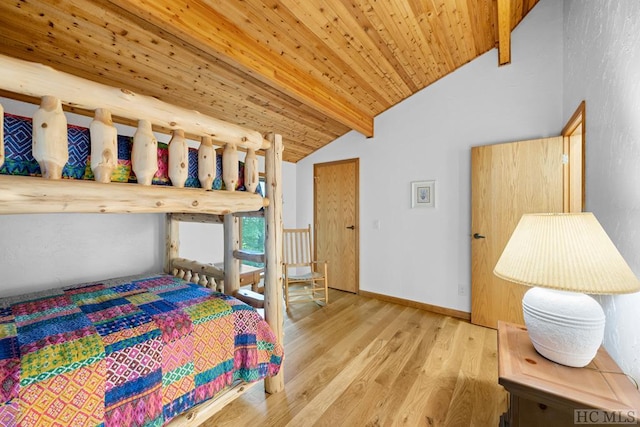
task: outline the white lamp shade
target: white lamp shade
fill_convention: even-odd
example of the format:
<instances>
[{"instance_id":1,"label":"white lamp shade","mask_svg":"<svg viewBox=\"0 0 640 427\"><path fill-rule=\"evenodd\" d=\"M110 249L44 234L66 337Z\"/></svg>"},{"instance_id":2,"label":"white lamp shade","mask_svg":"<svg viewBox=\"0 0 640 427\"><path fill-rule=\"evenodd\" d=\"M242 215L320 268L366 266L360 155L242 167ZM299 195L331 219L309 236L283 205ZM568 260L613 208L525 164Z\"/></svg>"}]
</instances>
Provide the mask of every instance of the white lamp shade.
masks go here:
<instances>
[{"instance_id":1,"label":"white lamp shade","mask_svg":"<svg viewBox=\"0 0 640 427\"><path fill-rule=\"evenodd\" d=\"M592 294L612 294L636 292L640 289L640 283L592 213L575 213L571 214L523 214L494 269L494 274L506 280L525 285Z\"/></svg>"}]
</instances>

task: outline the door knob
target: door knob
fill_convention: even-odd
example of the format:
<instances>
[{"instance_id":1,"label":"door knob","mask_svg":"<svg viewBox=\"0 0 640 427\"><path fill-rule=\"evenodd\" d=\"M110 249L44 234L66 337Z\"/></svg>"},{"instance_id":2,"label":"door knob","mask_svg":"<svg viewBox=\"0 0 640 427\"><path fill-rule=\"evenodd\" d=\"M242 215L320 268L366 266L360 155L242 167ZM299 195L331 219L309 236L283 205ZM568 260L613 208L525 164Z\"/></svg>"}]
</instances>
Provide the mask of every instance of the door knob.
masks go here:
<instances>
[{"instance_id":1,"label":"door knob","mask_svg":"<svg viewBox=\"0 0 640 427\"><path fill-rule=\"evenodd\" d=\"M355 229L355 225L350 225L352 226L348 226L345 228L353 230Z\"/></svg>"},{"instance_id":2,"label":"door knob","mask_svg":"<svg viewBox=\"0 0 640 427\"><path fill-rule=\"evenodd\" d=\"M484 239L485 237L485 236L478 233L474 233L473 236L474 239Z\"/></svg>"}]
</instances>

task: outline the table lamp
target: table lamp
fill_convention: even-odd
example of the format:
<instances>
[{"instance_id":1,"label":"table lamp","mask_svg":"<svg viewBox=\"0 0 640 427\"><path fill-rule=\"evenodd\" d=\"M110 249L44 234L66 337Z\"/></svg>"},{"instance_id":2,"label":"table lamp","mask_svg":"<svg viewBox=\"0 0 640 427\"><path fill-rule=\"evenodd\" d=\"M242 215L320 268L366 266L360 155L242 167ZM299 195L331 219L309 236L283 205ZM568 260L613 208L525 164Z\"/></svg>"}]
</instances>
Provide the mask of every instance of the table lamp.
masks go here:
<instances>
[{"instance_id":1,"label":"table lamp","mask_svg":"<svg viewBox=\"0 0 640 427\"><path fill-rule=\"evenodd\" d=\"M578 367L586 366L595 356L604 336L605 314L596 300L586 294L619 294L640 291L640 283L592 213L571 213L566 214L526 214L522 216L494 269L494 274L502 279L533 287L525 293L522 303L524 319L532 342L538 353L553 361L567 366Z\"/></svg>"}]
</instances>

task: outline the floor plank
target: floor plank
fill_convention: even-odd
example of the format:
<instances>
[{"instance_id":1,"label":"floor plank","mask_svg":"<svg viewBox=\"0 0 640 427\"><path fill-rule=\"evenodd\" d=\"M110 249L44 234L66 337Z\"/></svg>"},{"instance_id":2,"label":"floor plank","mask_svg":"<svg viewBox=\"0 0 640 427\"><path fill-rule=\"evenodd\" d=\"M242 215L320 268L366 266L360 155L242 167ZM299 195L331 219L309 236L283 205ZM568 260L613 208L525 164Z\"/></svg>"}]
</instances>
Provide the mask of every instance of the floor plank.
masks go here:
<instances>
[{"instance_id":1,"label":"floor plank","mask_svg":"<svg viewBox=\"0 0 640 427\"><path fill-rule=\"evenodd\" d=\"M330 305L321 307L312 302L293 305L285 318L285 391L268 396L262 387L255 387L204 423L205 427L252 425L261 426L474 426L482 427L498 425L499 415L506 410L506 393L497 381L496 332L464 321L428 312L347 293L330 290Z\"/></svg>"}]
</instances>

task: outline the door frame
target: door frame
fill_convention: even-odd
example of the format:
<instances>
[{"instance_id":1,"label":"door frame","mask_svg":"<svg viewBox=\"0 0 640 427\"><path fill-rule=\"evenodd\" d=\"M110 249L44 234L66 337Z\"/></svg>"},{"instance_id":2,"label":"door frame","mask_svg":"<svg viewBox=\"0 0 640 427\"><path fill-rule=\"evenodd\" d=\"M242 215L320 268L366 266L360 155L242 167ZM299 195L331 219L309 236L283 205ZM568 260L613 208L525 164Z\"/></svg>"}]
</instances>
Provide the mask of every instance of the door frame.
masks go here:
<instances>
[{"instance_id":1,"label":"door frame","mask_svg":"<svg viewBox=\"0 0 640 427\"><path fill-rule=\"evenodd\" d=\"M360 239L360 228L359 221L360 217L359 210L360 212L359 193L360 187L359 183L360 179L359 166L359 158L352 158L327 162L315 163L313 166L313 243L314 258L317 253L317 208L317 193L316 189L317 181L317 171L319 167L349 163L353 163L355 168L355 198L354 203L355 221L355 256L356 260L355 267L355 295L360 293L359 281L360 277L360 253L359 249Z\"/></svg>"},{"instance_id":2,"label":"door frame","mask_svg":"<svg viewBox=\"0 0 640 427\"><path fill-rule=\"evenodd\" d=\"M585 211L586 201L586 109L586 103L583 99L571 117L562 130L561 135L564 139L564 152L568 157L568 161L565 165L564 170L564 211L569 213L571 199L575 196L572 194L576 191L580 191L581 207L581 211ZM575 174L574 163L574 153L572 153L572 147L576 147L571 143L571 139L579 136L579 153L576 154L580 158L581 166L580 176L581 188L577 189L571 186L573 174Z\"/></svg>"}]
</instances>

